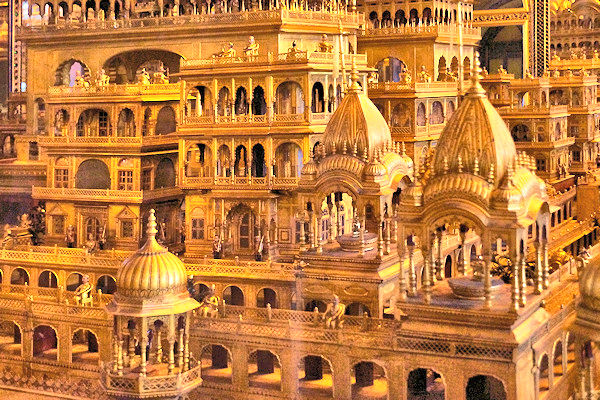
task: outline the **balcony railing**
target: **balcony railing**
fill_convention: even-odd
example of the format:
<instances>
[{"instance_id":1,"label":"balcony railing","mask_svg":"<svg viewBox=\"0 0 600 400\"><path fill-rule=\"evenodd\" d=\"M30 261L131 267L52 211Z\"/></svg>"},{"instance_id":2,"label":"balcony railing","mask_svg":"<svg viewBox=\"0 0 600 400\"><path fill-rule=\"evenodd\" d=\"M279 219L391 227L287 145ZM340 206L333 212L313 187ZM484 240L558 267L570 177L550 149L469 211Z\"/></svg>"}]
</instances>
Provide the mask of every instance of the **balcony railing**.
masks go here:
<instances>
[{"instance_id":1,"label":"balcony railing","mask_svg":"<svg viewBox=\"0 0 600 400\"><path fill-rule=\"evenodd\" d=\"M231 187L236 187L250 189L279 189L294 188L298 186L300 177L236 177L219 176L215 177L185 177L183 187L204 188Z\"/></svg>"},{"instance_id":2,"label":"balcony railing","mask_svg":"<svg viewBox=\"0 0 600 400\"><path fill-rule=\"evenodd\" d=\"M70 30L77 32L82 30L93 31L113 31L119 29L137 28L176 27L194 26L202 29L219 27L225 25L235 26L247 23L261 23L266 24L294 20L313 22L327 22L334 23L336 27L339 22L345 25L359 25L363 17L357 13L351 13L344 10L336 11L327 11L291 10L287 8L281 8L272 10L257 10L229 13L203 14L157 17L139 18L135 19L125 18L113 20L90 20L82 22L59 19L57 23L49 24L45 21L39 24L17 27L17 34L23 34L41 32L57 32Z\"/></svg>"},{"instance_id":3,"label":"balcony railing","mask_svg":"<svg viewBox=\"0 0 600 400\"><path fill-rule=\"evenodd\" d=\"M402 35L432 35L451 34L458 35L460 28L454 24L414 25L407 25L409 24L396 27L389 27L369 28L362 32L362 36L379 36ZM468 35L481 36L481 29L476 27L462 26L463 34Z\"/></svg>"},{"instance_id":4,"label":"balcony railing","mask_svg":"<svg viewBox=\"0 0 600 400\"><path fill-rule=\"evenodd\" d=\"M368 84L368 89L370 90L397 91L424 91L433 90L440 91L438 90L457 91L459 82L442 82L435 81L431 82L412 82L408 83L400 82L372 82Z\"/></svg>"},{"instance_id":5,"label":"balcony railing","mask_svg":"<svg viewBox=\"0 0 600 400\"><path fill-rule=\"evenodd\" d=\"M61 188L39 187L32 187L32 197L40 199L59 200L69 199L71 201L87 201L110 202L115 201L141 203L143 198L143 191L122 190L100 189Z\"/></svg>"},{"instance_id":6,"label":"balcony railing","mask_svg":"<svg viewBox=\"0 0 600 400\"><path fill-rule=\"evenodd\" d=\"M331 113L302 113L300 114L274 114L273 116L263 115L247 115L207 116L189 116L185 117L184 124L193 125L197 125L212 126L217 125L254 124L261 125L274 123L279 124L301 123L305 122L317 124L326 124L331 116Z\"/></svg>"},{"instance_id":7,"label":"balcony railing","mask_svg":"<svg viewBox=\"0 0 600 400\"><path fill-rule=\"evenodd\" d=\"M160 84L155 84L144 85L140 84L112 84L104 86L97 86L93 85L88 87L76 86L52 86L47 89L50 96L84 96L91 95L95 96L102 95L128 95L126 96L139 95L170 94L179 95L181 83L170 83Z\"/></svg>"}]
</instances>

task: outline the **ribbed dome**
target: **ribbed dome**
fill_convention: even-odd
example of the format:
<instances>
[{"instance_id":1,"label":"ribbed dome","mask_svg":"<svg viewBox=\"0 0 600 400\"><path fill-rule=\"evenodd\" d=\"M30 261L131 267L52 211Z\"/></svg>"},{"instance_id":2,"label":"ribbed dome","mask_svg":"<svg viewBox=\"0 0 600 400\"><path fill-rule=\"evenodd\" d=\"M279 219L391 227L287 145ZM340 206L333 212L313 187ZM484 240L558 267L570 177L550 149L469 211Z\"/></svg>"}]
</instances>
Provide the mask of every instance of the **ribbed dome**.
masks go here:
<instances>
[{"instance_id":1,"label":"ribbed dome","mask_svg":"<svg viewBox=\"0 0 600 400\"><path fill-rule=\"evenodd\" d=\"M375 105L363 92L358 84L356 72L354 68L351 75L352 83L347 93L327 124L323 138L323 143L328 152L335 148L337 153L342 153L345 145L349 150L356 146L362 152L367 151L370 159L374 152L385 144L391 142L391 134L387 123Z\"/></svg>"},{"instance_id":2,"label":"ribbed dome","mask_svg":"<svg viewBox=\"0 0 600 400\"><path fill-rule=\"evenodd\" d=\"M155 238L157 232L154 210L150 210L146 243L137 251L124 261L117 274L117 290L120 295L139 297L153 297L168 293L178 293L187 291L187 274L183 263L180 259L158 243Z\"/></svg>"},{"instance_id":3,"label":"ribbed dome","mask_svg":"<svg viewBox=\"0 0 600 400\"><path fill-rule=\"evenodd\" d=\"M497 111L489 101L479 81L480 75L479 61L476 57L471 86L461 103L444 128L437 143L434 164L434 169L437 174L460 171L464 168L471 171L477 160L480 176L489 177L490 168L494 169L495 174L493 183L496 188L504 177L508 168L514 161L517 154L514 142L506 124Z\"/></svg>"}]
</instances>

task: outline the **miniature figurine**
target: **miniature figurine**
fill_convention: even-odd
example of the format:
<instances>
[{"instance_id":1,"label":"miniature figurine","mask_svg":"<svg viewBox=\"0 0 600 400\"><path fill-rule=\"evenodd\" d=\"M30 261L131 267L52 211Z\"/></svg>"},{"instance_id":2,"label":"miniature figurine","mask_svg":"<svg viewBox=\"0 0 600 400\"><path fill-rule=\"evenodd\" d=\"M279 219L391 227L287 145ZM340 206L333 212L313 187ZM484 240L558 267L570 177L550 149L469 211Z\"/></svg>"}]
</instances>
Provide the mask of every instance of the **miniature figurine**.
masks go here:
<instances>
[{"instance_id":1,"label":"miniature figurine","mask_svg":"<svg viewBox=\"0 0 600 400\"><path fill-rule=\"evenodd\" d=\"M96 240L94 238L92 233L90 233L89 232L87 241L85 243L84 247L86 250L86 254L90 254L94 253L97 249L98 244Z\"/></svg>"},{"instance_id":2,"label":"miniature figurine","mask_svg":"<svg viewBox=\"0 0 600 400\"><path fill-rule=\"evenodd\" d=\"M109 85L110 80L110 76L108 76L103 68L101 68L98 73L97 83L96 81L96 83L98 87L104 87Z\"/></svg>"},{"instance_id":3,"label":"miniature figurine","mask_svg":"<svg viewBox=\"0 0 600 400\"><path fill-rule=\"evenodd\" d=\"M322 34L321 39L317 46L317 52L328 53L332 53L333 49L333 44L329 43L327 39L327 34Z\"/></svg>"},{"instance_id":4,"label":"miniature figurine","mask_svg":"<svg viewBox=\"0 0 600 400\"><path fill-rule=\"evenodd\" d=\"M213 242L213 258L216 259L221 259L222 257L222 239L220 234L215 234Z\"/></svg>"},{"instance_id":5,"label":"miniature figurine","mask_svg":"<svg viewBox=\"0 0 600 400\"><path fill-rule=\"evenodd\" d=\"M214 318L218 317L218 310L220 299L215 293L215 285L212 285L208 293L202 300L199 307L200 311L200 315L203 317Z\"/></svg>"},{"instance_id":6,"label":"miniature figurine","mask_svg":"<svg viewBox=\"0 0 600 400\"><path fill-rule=\"evenodd\" d=\"M93 298L92 294L93 290L93 285L89 281L89 275L85 274L82 279L82 284L77 287L74 293L74 296L76 304L83 306L87 305L92 306L93 304Z\"/></svg>"},{"instance_id":7,"label":"miniature figurine","mask_svg":"<svg viewBox=\"0 0 600 400\"><path fill-rule=\"evenodd\" d=\"M244 55L248 57L258 56L259 44L255 42L254 36L249 36L248 44L244 49Z\"/></svg>"},{"instance_id":8,"label":"miniature figurine","mask_svg":"<svg viewBox=\"0 0 600 400\"><path fill-rule=\"evenodd\" d=\"M65 239L66 244L68 248L74 248L76 245L76 241L75 228L73 225L69 225L66 232Z\"/></svg>"},{"instance_id":9,"label":"miniature figurine","mask_svg":"<svg viewBox=\"0 0 600 400\"><path fill-rule=\"evenodd\" d=\"M331 329L337 329L343 327L343 317L345 313L346 306L340 303L338 295L334 295L331 303L329 303L322 317L325 322L325 327Z\"/></svg>"},{"instance_id":10,"label":"miniature figurine","mask_svg":"<svg viewBox=\"0 0 600 400\"><path fill-rule=\"evenodd\" d=\"M431 76L427 71L425 66L423 65L421 68L421 70L418 75L418 81L424 83L432 82L431 81Z\"/></svg>"}]
</instances>

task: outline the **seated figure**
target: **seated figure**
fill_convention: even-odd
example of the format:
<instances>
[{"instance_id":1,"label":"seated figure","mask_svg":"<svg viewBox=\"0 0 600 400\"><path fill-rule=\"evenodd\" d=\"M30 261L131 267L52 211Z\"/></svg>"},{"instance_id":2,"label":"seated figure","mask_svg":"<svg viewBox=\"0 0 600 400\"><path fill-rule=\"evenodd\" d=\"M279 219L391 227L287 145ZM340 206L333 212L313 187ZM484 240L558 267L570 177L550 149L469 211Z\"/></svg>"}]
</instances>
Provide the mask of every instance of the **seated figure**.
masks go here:
<instances>
[{"instance_id":1,"label":"seated figure","mask_svg":"<svg viewBox=\"0 0 600 400\"><path fill-rule=\"evenodd\" d=\"M418 81L424 83L432 82L431 81L431 76L427 71L425 66L423 66L422 65L421 70L418 75Z\"/></svg>"},{"instance_id":2,"label":"seated figure","mask_svg":"<svg viewBox=\"0 0 600 400\"><path fill-rule=\"evenodd\" d=\"M97 242L94 238L92 234L90 233L88 236L88 238L84 246L86 250L87 254L91 254L97 250L98 243Z\"/></svg>"},{"instance_id":3,"label":"seated figure","mask_svg":"<svg viewBox=\"0 0 600 400\"><path fill-rule=\"evenodd\" d=\"M294 40L292 43L291 47L288 49L287 58L288 59L293 59L298 57L299 53L301 53L301 50L298 49L296 41Z\"/></svg>"},{"instance_id":4,"label":"seated figure","mask_svg":"<svg viewBox=\"0 0 600 400\"><path fill-rule=\"evenodd\" d=\"M83 306L87 305L92 306L93 304L93 285L89 281L89 275L84 275L82 280L83 280L82 284L77 287L74 293L74 296L76 304Z\"/></svg>"},{"instance_id":5,"label":"seated figure","mask_svg":"<svg viewBox=\"0 0 600 400\"><path fill-rule=\"evenodd\" d=\"M327 34L323 34L320 41L317 46L317 52L328 53L332 53L333 49L333 44L329 43L327 39Z\"/></svg>"},{"instance_id":6,"label":"seated figure","mask_svg":"<svg viewBox=\"0 0 600 400\"><path fill-rule=\"evenodd\" d=\"M74 86L79 87L89 88L90 86L89 80L84 76L82 76L80 71L78 71L77 70L76 75L74 82Z\"/></svg>"},{"instance_id":7,"label":"seated figure","mask_svg":"<svg viewBox=\"0 0 600 400\"><path fill-rule=\"evenodd\" d=\"M335 329L343 327L343 317L345 314L346 305L340 303L338 295L334 295L332 302L328 304L327 308L324 313L322 317L325 322L325 327L331 329Z\"/></svg>"},{"instance_id":8,"label":"seated figure","mask_svg":"<svg viewBox=\"0 0 600 400\"><path fill-rule=\"evenodd\" d=\"M143 67L138 77L138 83L145 85L150 85L151 83L150 76L146 69L144 68Z\"/></svg>"},{"instance_id":9,"label":"seated figure","mask_svg":"<svg viewBox=\"0 0 600 400\"><path fill-rule=\"evenodd\" d=\"M218 310L220 299L215 293L215 287L213 284L210 291L203 299L199 308L201 317L218 318Z\"/></svg>"},{"instance_id":10,"label":"seated figure","mask_svg":"<svg viewBox=\"0 0 600 400\"><path fill-rule=\"evenodd\" d=\"M255 42L254 36L250 36L248 41L248 45L244 48L244 55L248 57L254 56L258 56L259 44Z\"/></svg>"},{"instance_id":11,"label":"seated figure","mask_svg":"<svg viewBox=\"0 0 600 400\"><path fill-rule=\"evenodd\" d=\"M110 80L110 76L106 74L105 70L103 68L101 68L98 74L97 83L96 83L98 87L104 87L109 85Z\"/></svg>"},{"instance_id":12,"label":"seated figure","mask_svg":"<svg viewBox=\"0 0 600 400\"><path fill-rule=\"evenodd\" d=\"M234 44L231 42L229 42L228 47L227 49L223 48L220 52L214 55L213 56L213 57L220 58L234 58L236 55L236 51L234 48Z\"/></svg>"}]
</instances>

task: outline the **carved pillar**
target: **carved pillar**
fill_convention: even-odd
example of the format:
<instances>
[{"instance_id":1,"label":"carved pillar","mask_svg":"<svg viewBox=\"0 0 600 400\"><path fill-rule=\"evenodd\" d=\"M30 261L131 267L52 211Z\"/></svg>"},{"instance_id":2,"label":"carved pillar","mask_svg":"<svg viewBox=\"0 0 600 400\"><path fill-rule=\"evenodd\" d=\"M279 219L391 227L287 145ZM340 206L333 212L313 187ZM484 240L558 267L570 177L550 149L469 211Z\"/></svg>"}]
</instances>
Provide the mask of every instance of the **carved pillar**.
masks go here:
<instances>
[{"instance_id":1,"label":"carved pillar","mask_svg":"<svg viewBox=\"0 0 600 400\"><path fill-rule=\"evenodd\" d=\"M459 236L460 234L460 237L461 249L459 261L457 266L458 272L461 275L465 275L466 265L466 247L465 249L466 236L467 230L463 228L465 226L461 224Z\"/></svg>"},{"instance_id":2,"label":"carved pillar","mask_svg":"<svg viewBox=\"0 0 600 400\"><path fill-rule=\"evenodd\" d=\"M183 328L179 328L178 349L178 357L177 364L181 371L183 367L184 355L184 330Z\"/></svg>"},{"instance_id":3,"label":"carved pillar","mask_svg":"<svg viewBox=\"0 0 600 400\"><path fill-rule=\"evenodd\" d=\"M398 293L397 297L398 301L406 301L407 295L407 289L406 284L404 263L405 259L405 245L404 240L402 242L397 244L397 248L399 260L398 283ZM404 235L401 236L404 237Z\"/></svg>"},{"instance_id":4,"label":"carved pillar","mask_svg":"<svg viewBox=\"0 0 600 400\"><path fill-rule=\"evenodd\" d=\"M516 252L513 248L511 251L511 268L512 272L511 303L511 310L516 312L519 308L520 289L519 286L519 274L520 256L520 252Z\"/></svg>"},{"instance_id":5,"label":"carved pillar","mask_svg":"<svg viewBox=\"0 0 600 400\"><path fill-rule=\"evenodd\" d=\"M408 295L412 297L416 296L417 290L417 283L416 270L414 260L414 255L415 245L413 236L411 234L407 240L408 253L409 271L409 288Z\"/></svg>"},{"instance_id":6,"label":"carved pillar","mask_svg":"<svg viewBox=\"0 0 600 400\"><path fill-rule=\"evenodd\" d=\"M546 240L542 240L542 256L543 278L543 289L547 289L549 286L549 271L548 250L548 245Z\"/></svg>"},{"instance_id":7,"label":"carved pillar","mask_svg":"<svg viewBox=\"0 0 600 400\"><path fill-rule=\"evenodd\" d=\"M323 253L322 242L322 216L321 212L318 212L316 220L316 252L317 254L321 254Z\"/></svg>"},{"instance_id":8,"label":"carved pillar","mask_svg":"<svg viewBox=\"0 0 600 400\"><path fill-rule=\"evenodd\" d=\"M542 253L542 247L539 241L535 241L534 244L536 252L536 257L535 280L535 285L534 294L540 294L543 290L543 276Z\"/></svg>"},{"instance_id":9,"label":"carved pillar","mask_svg":"<svg viewBox=\"0 0 600 400\"><path fill-rule=\"evenodd\" d=\"M328 242L332 244L335 240L336 236L336 224L333 217L334 204L331 201L330 195L328 198L329 221L329 238Z\"/></svg>"},{"instance_id":10,"label":"carved pillar","mask_svg":"<svg viewBox=\"0 0 600 400\"><path fill-rule=\"evenodd\" d=\"M304 219L301 219L300 222L300 251L302 251L306 250L306 242L305 223Z\"/></svg>"},{"instance_id":11,"label":"carved pillar","mask_svg":"<svg viewBox=\"0 0 600 400\"><path fill-rule=\"evenodd\" d=\"M310 249L315 247L315 243L314 224L314 212L310 211L309 214L309 245Z\"/></svg>"},{"instance_id":12,"label":"carved pillar","mask_svg":"<svg viewBox=\"0 0 600 400\"><path fill-rule=\"evenodd\" d=\"M433 240L428 243L429 246L423 246L421 249L423 256L424 270L422 286L424 291L424 300L426 304L431 304L431 298L433 282L432 266Z\"/></svg>"},{"instance_id":13,"label":"carved pillar","mask_svg":"<svg viewBox=\"0 0 600 400\"><path fill-rule=\"evenodd\" d=\"M141 338L141 344L140 348L141 352L140 371L141 375L146 375L147 359L147 350L148 340L146 322L146 317L142 317L141 320L140 332Z\"/></svg>"},{"instance_id":14,"label":"carved pillar","mask_svg":"<svg viewBox=\"0 0 600 400\"><path fill-rule=\"evenodd\" d=\"M443 232L440 228L436 232L437 254L435 258L435 279L438 280L442 280L442 242Z\"/></svg>"},{"instance_id":15,"label":"carved pillar","mask_svg":"<svg viewBox=\"0 0 600 400\"><path fill-rule=\"evenodd\" d=\"M490 276L491 268L491 255L487 249L484 251L483 258L484 263L483 268L483 274L484 296L484 308L489 309L491 308L491 274Z\"/></svg>"},{"instance_id":16,"label":"carved pillar","mask_svg":"<svg viewBox=\"0 0 600 400\"><path fill-rule=\"evenodd\" d=\"M384 254L383 243L384 245L383 234L383 226L384 222L380 221L378 228L378 235L377 252L377 256L380 260Z\"/></svg>"},{"instance_id":17,"label":"carved pillar","mask_svg":"<svg viewBox=\"0 0 600 400\"><path fill-rule=\"evenodd\" d=\"M519 293L519 303L520 307L524 307L526 304L526 291L527 287L526 276L526 258L525 253L522 253L519 268L519 282L520 286Z\"/></svg>"},{"instance_id":18,"label":"carved pillar","mask_svg":"<svg viewBox=\"0 0 600 400\"><path fill-rule=\"evenodd\" d=\"M124 342L122 338L118 338L117 351L117 372L119 376L122 376L123 372L123 350Z\"/></svg>"},{"instance_id":19,"label":"carved pillar","mask_svg":"<svg viewBox=\"0 0 600 400\"><path fill-rule=\"evenodd\" d=\"M391 233L390 230L390 219L386 218L384 223L385 225L385 239L384 254L388 255L390 252Z\"/></svg>"}]
</instances>

